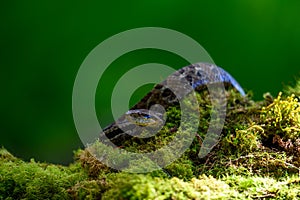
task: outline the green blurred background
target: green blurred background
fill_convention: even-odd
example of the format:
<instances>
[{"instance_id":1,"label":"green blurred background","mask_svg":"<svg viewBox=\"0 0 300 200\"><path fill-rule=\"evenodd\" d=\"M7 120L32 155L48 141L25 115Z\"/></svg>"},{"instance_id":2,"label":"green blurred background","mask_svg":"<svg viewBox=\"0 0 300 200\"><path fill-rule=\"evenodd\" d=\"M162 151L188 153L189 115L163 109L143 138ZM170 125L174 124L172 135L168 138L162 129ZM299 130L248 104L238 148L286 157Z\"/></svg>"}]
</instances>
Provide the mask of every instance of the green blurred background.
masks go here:
<instances>
[{"instance_id":1,"label":"green blurred background","mask_svg":"<svg viewBox=\"0 0 300 200\"><path fill-rule=\"evenodd\" d=\"M300 58L300 0L261 0L191 1L168 0L160 1L135 1L111 1L106 3L98 1L61 1L56 3L52 1L2 1L0 8L0 25L1 51L0 55L1 77L1 125L0 144L16 155L24 159L34 158L39 161L45 161L66 164L72 161L72 151L82 146L73 123L72 112L72 90L77 71L84 59L93 48L107 38L122 31L139 27L152 26L170 28L188 35L200 43L210 54L214 61L232 74L246 90L253 90L255 99L262 99L262 93L269 91L275 96L282 88L282 84L292 83L299 74ZM98 115L102 125L106 125L111 122L110 104L110 97L113 86L123 72L137 65L152 62L167 64L177 69L185 65L185 61L170 53L157 50L141 50L123 55L112 64L106 74L100 82L96 97L96 108L101 111ZM135 103L149 89L149 85L140 89L131 100L131 104Z\"/></svg>"}]
</instances>

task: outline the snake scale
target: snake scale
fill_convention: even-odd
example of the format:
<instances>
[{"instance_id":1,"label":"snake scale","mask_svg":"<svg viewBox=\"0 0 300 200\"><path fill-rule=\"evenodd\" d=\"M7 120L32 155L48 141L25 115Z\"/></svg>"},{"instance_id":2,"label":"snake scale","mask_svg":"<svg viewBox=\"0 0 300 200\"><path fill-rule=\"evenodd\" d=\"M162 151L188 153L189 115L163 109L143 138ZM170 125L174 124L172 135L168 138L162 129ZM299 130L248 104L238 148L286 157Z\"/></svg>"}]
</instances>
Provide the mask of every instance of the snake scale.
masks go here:
<instances>
[{"instance_id":1,"label":"snake scale","mask_svg":"<svg viewBox=\"0 0 300 200\"><path fill-rule=\"evenodd\" d=\"M119 143L126 138L134 136L138 137L142 129L139 129L139 127L152 129L156 127L158 131L163 124L164 117L163 112L171 106L178 104L180 99L185 95L191 92L190 89L181 86L181 90L185 90L182 95L175 95L168 85L172 84L172 80L176 79L175 85L173 87L178 87L183 80L188 83L188 86L194 90L199 91L203 90L206 87L211 84L217 83L221 83L227 86L235 88L242 96L245 96L245 92L236 80L227 72L223 69L213 64L205 63L197 63L182 68L176 71L165 79L162 83L156 84L152 90L127 112L118 119L117 121L106 127L100 135L100 141L104 142L108 139L114 143Z\"/></svg>"}]
</instances>

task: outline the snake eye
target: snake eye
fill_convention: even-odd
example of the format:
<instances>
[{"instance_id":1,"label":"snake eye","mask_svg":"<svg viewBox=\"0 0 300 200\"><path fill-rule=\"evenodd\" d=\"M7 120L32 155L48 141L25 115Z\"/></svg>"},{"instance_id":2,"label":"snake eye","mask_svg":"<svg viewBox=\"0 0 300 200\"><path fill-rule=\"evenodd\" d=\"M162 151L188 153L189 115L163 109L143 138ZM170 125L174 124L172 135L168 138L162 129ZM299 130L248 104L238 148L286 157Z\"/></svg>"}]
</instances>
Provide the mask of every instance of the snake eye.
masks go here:
<instances>
[{"instance_id":1,"label":"snake eye","mask_svg":"<svg viewBox=\"0 0 300 200\"><path fill-rule=\"evenodd\" d=\"M151 116L146 114L143 116L147 119L151 118Z\"/></svg>"},{"instance_id":2,"label":"snake eye","mask_svg":"<svg viewBox=\"0 0 300 200\"><path fill-rule=\"evenodd\" d=\"M125 116L128 121L139 126L144 126L142 127L149 126L155 126L160 123L161 120L156 116L151 114L149 110L146 110L141 109L137 110L131 110L126 113Z\"/></svg>"}]
</instances>

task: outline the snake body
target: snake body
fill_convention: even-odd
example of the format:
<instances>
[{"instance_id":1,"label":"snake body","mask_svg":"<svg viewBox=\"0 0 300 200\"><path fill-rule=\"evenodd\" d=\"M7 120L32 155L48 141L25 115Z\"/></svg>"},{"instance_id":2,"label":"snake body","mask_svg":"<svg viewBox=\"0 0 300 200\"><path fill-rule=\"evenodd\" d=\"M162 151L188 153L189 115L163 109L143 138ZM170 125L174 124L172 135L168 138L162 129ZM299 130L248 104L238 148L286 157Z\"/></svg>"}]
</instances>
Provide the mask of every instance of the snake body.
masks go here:
<instances>
[{"instance_id":1,"label":"snake body","mask_svg":"<svg viewBox=\"0 0 300 200\"><path fill-rule=\"evenodd\" d=\"M150 109L153 105L159 105L166 110L171 106L178 104L180 99L185 95L192 91L179 83L182 81L187 82L189 87L194 90L199 91L211 84L218 83L222 83L226 86L230 86L234 88L243 96L246 94L237 81L227 72L223 69L212 64L206 63L197 63L182 68L176 71L165 79L164 81L154 86L152 90L127 112L116 121L104 129L102 134L100 136L100 140L104 141L108 139L113 142L122 140L122 137L128 136L128 132L132 136L138 135L141 131L136 129L136 127L145 127L151 129L155 128L159 129L162 125L163 119L161 112L157 112ZM181 86L180 90L185 91L180 95L176 96L169 86L176 87Z\"/></svg>"}]
</instances>

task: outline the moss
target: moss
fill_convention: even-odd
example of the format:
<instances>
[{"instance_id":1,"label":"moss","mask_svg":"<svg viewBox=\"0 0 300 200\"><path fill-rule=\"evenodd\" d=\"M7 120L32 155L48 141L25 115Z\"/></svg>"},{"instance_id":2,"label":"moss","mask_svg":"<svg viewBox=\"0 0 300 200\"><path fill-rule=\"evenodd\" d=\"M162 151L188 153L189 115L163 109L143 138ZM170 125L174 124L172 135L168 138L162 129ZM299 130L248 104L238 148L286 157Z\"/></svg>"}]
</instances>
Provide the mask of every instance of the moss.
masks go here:
<instances>
[{"instance_id":1,"label":"moss","mask_svg":"<svg viewBox=\"0 0 300 200\"><path fill-rule=\"evenodd\" d=\"M15 199L69 199L69 195L67 189L77 182L82 180L87 177L83 172L78 164L68 167L64 167L57 165L46 164L36 163L33 159L27 163L13 157L4 149L1 149L0 172L1 172L0 181L0 199L5 199L9 197ZM9 161L6 159L10 157Z\"/></svg>"},{"instance_id":2,"label":"moss","mask_svg":"<svg viewBox=\"0 0 300 200\"><path fill-rule=\"evenodd\" d=\"M297 99L294 94L289 96L284 99L282 97L282 93L279 93L278 97L271 104L266 107L262 107L261 119L264 123L265 128L266 132L265 133L266 137L268 137L276 135L280 135L285 140L289 139L294 141L299 138L300 134L300 105Z\"/></svg>"},{"instance_id":3,"label":"moss","mask_svg":"<svg viewBox=\"0 0 300 200\"><path fill-rule=\"evenodd\" d=\"M104 173L108 173L112 171L109 167L101 162L91 154L90 150L86 149L84 150L79 150L75 152L74 151L76 161L81 164L81 166L88 175L90 177L95 178L99 176L99 174Z\"/></svg>"},{"instance_id":4,"label":"moss","mask_svg":"<svg viewBox=\"0 0 300 200\"><path fill-rule=\"evenodd\" d=\"M165 167L166 170L171 177L175 177L179 178L183 180L189 180L194 177L194 169L193 162L185 155L182 156L182 157L177 160L173 162L169 165Z\"/></svg>"},{"instance_id":5,"label":"moss","mask_svg":"<svg viewBox=\"0 0 300 200\"><path fill-rule=\"evenodd\" d=\"M298 98L300 98L300 78L298 78L297 80L296 78L296 83L293 85L289 85L285 86L284 91L284 93L288 96L293 94Z\"/></svg>"},{"instance_id":6,"label":"moss","mask_svg":"<svg viewBox=\"0 0 300 200\"><path fill-rule=\"evenodd\" d=\"M280 93L276 99L267 94L263 102L259 102L254 105L251 103L247 105L250 107L244 107L239 114L239 117L231 118L237 114L229 111L227 118L232 119L226 123L222 133L224 134L219 143L206 159L204 164L200 164L201 173L211 174L217 177L225 173L238 175L237 174L249 176L262 174L276 178L284 176L299 174L299 133L298 129L299 125L299 113L300 115L299 104L294 95L288 96L283 98Z\"/></svg>"},{"instance_id":7,"label":"moss","mask_svg":"<svg viewBox=\"0 0 300 200\"><path fill-rule=\"evenodd\" d=\"M252 126L242 129L238 129L233 133L235 134L227 134L222 141L222 147L226 153L230 155L238 153L238 154L243 155L254 151L258 149L260 144L260 137L259 133L263 132L263 130L260 126L254 125L250 125Z\"/></svg>"},{"instance_id":8,"label":"moss","mask_svg":"<svg viewBox=\"0 0 300 200\"><path fill-rule=\"evenodd\" d=\"M69 189L68 190L68 194L69 192L71 198L80 200L81 199L89 200L96 199L100 199L102 196L103 192L107 189L107 185L105 179L100 179L98 180L84 180L75 184L74 186Z\"/></svg>"},{"instance_id":9,"label":"moss","mask_svg":"<svg viewBox=\"0 0 300 200\"><path fill-rule=\"evenodd\" d=\"M111 189L105 192L102 199L228 199L236 197L243 197L243 195L239 194L234 190L230 189L229 185L222 181L215 179L212 177L202 176L198 178L193 178L190 182L185 182L178 178L165 179L156 177L154 178L148 175L144 175L130 174L120 173L111 178L109 184L111 184Z\"/></svg>"},{"instance_id":10,"label":"moss","mask_svg":"<svg viewBox=\"0 0 300 200\"><path fill-rule=\"evenodd\" d=\"M15 157L9 152L4 148L2 148L4 147L0 148L0 159L2 162L6 161L6 162L10 161L14 161L18 159Z\"/></svg>"},{"instance_id":11,"label":"moss","mask_svg":"<svg viewBox=\"0 0 300 200\"><path fill-rule=\"evenodd\" d=\"M299 176L293 176L285 178L280 181L269 177L254 176L250 177L237 176L233 175L234 176L227 176L221 179L229 185L230 185L231 189L234 189L243 194L247 197L253 199L299 199L300 195L300 185L298 184L300 180Z\"/></svg>"},{"instance_id":12,"label":"moss","mask_svg":"<svg viewBox=\"0 0 300 200\"><path fill-rule=\"evenodd\" d=\"M300 111L299 96L300 80L295 87L289 87L275 98L266 92L263 101L253 102L250 92L245 98L232 89L225 92L228 100L225 123L221 135L209 139L219 141L204 158L199 158L198 153L205 137L213 112L208 92L204 90L196 94L199 105L199 128L195 132L196 136L190 146L180 158L169 164L163 169L144 174L131 174L108 168L114 163L118 163L122 170L143 170L153 164L150 160L131 159L133 154L120 155L121 150L144 153L156 150L167 144L174 139L174 134L181 134L183 140L191 131L190 126L196 121L190 121L185 125L186 131L180 127L181 112L179 106L170 107L167 111L168 118L164 127L153 138L125 140L118 148L107 147L100 142L96 142L84 150L75 151L75 162L71 165L66 167L44 163L38 163L33 160L25 162L15 157L4 149L0 149L0 199L158 199L261 199L265 198L276 199L300 199L300 193ZM170 160L172 152L160 152L154 159L166 161ZM186 100L187 109L192 111L198 108ZM181 148L180 142L174 144L173 150ZM189 117L193 118L193 112L188 112ZM103 158L108 155L109 159Z\"/></svg>"}]
</instances>

